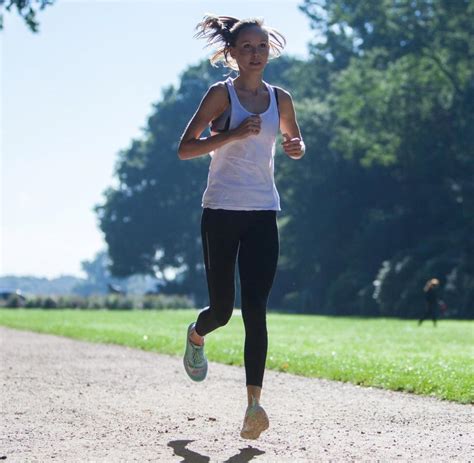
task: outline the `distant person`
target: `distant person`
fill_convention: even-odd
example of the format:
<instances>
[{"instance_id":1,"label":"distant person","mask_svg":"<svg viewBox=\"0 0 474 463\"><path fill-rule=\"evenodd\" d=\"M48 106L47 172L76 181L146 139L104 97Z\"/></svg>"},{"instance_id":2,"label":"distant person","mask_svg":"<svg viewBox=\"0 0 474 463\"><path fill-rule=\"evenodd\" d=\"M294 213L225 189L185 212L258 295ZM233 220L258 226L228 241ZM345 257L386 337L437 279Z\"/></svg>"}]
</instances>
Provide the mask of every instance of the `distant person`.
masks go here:
<instances>
[{"instance_id":1,"label":"distant person","mask_svg":"<svg viewBox=\"0 0 474 463\"><path fill-rule=\"evenodd\" d=\"M280 55L286 41L278 31L264 25L260 19L241 19L225 16L206 15L197 26L198 32L195 37L204 39L218 48L210 60L212 64L221 62L227 67L237 71L239 76L211 84L179 142L178 155L183 160L196 158L209 153L211 157L207 183L202 200L201 236L210 305L200 312L196 322L191 323L187 329L184 368L193 381L203 381L207 374L208 364L204 352L204 337L214 330L227 324L232 315L235 296L234 271L237 258L241 287L242 315L245 328L244 356L248 404L240 436L255 440L269 425L268 415L260 404L260 399L268 346L266 319L267 302L276 271L279 252L279 233L277 225L277 213L280 209L280 200L274 179L275 141L280 128L285 139L281 147L290 158L299 159L304 155L305 149L290 93L263 80L263 73L269 59ZM200 139L202 132L210 125L210 136ZM181 188L193 188L193 184L183 184Z\"/></svg>"},{"instance_id":2,"label":"distant person","mask_svg":"<svg viewBox=\"0 0 474 463\"><path fill-rule=\"evenodd\" d=\"M439 283L439 279L433 278L426 282L423 290L426 306L425 311L423 315L418 322L420 326L425 319L432 318L434 326L436 326L437 319L439 315L440 302L438 293Z\"/></svg>"}]
</instances>

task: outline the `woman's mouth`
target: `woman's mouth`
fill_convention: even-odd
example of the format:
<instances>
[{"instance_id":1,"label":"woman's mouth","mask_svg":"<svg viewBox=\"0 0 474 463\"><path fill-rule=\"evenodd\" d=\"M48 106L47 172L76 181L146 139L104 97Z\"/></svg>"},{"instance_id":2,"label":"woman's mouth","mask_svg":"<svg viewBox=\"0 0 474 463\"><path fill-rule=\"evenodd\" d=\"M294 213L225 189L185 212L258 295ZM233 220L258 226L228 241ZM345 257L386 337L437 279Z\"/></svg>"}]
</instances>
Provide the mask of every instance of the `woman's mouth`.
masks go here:
<instances>
[{"instance_id":1,"label":"woman's mouth","mask_svg":"<svg viewBox=\"0 0 474 463\"><path fill-rule=\"evenodd\" d=\"M261 62L250 62L251 65L257 65L261 64Z\"/></svg>"}]
</instances>

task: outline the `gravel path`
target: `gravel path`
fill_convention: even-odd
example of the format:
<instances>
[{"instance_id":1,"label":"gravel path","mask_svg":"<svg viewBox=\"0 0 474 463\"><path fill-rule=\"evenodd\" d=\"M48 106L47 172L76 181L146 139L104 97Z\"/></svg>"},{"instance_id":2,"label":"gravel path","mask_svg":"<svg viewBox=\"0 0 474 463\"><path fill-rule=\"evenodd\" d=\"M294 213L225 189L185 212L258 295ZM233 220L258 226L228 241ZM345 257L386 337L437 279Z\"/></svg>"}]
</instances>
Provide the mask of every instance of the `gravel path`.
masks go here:
<instances>
[{"instance_id":1,"label":"gravel path","mask_svg":"<svg viewBox=\"0 0 474 463\"><path fill-rule=\"evenodd\" d=\"M384 461L473 461L472 437L473 407L421 396L372 388L364 388L341 382L306 378L266 370L262 403L270 417L270 428L256 441L241 440L239 433L246 405L244 368L210 363L206 382L195 384L185 375L181 358L153 353L120 346L95 344L56 336L19 331L0 327L1 345L1 397L2 415L0 459L13 462L38 461L88 461L229 462Z\"/></svg>"}]
</instances>

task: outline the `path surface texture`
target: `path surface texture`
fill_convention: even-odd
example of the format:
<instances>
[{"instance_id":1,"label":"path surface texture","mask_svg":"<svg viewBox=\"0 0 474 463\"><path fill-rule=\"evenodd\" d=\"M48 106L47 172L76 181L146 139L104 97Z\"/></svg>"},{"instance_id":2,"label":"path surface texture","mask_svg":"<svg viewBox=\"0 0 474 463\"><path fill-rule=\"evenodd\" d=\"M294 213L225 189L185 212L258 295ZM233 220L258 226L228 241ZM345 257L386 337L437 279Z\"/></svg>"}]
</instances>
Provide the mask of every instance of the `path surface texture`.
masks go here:
<instances>
[{"instance_id":1,"label":"path surface texture","mask_svg":"<svg viewBox=\"0 0 474 463\"><path fill-rule=\"evenodd\" d=\"M208 377L203 383L193 383L185 374L181 357L162 355L120 346L95 344L52 335L31 333L0 327L1 345L1 438L0 458L9 462L42 461L153 462L229 462L408 461L472 461L474 454L472 444L472 406L404 393L355 386L347 383L301 377L266 370L261 402L270 417L270 428L255 441L243 440L239 434L247 404L244 368L210 362Z\"/></svg>"}]
</instances>

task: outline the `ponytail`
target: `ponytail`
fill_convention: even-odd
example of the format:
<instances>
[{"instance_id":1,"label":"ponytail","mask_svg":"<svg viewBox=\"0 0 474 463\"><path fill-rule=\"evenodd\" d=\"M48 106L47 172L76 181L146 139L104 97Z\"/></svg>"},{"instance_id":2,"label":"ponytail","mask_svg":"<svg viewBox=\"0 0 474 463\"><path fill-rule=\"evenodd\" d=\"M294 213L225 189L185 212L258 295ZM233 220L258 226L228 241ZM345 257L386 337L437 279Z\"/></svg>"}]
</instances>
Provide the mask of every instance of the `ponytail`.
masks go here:
<instances>
[{"instance_id":1,"label":"ponytail","mask_svg":"<svg viewBox=\"0 0 474 463\"><path fill-rule=\"evenodd\" d=\"M204 16L202 21L196 25L198 32L193 36L196 38L204 38L207 42L206 47L213 46L218 48L209 59L212 65L216 67L220 61L225 66L238 71L238 66L236 62L230 55L229 51L231 47L235 46L238 35L244 28L255 25L261 27L269 36L270 59L280 56L283 49L286 44L286 40L283 35L275 29L263 25L263 20L255 18L240 20L234 17L226 16L219 16L209 13Z\"/></svg>"}]
</instances>

